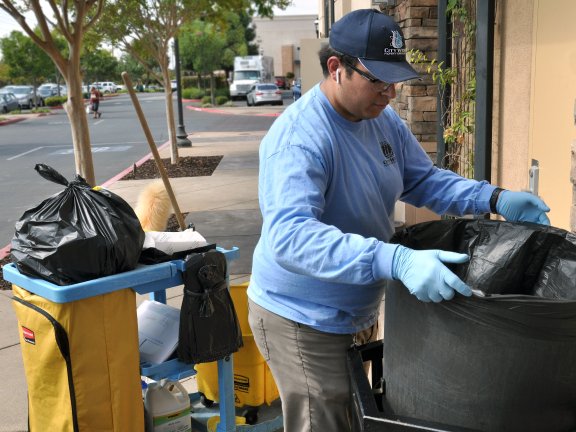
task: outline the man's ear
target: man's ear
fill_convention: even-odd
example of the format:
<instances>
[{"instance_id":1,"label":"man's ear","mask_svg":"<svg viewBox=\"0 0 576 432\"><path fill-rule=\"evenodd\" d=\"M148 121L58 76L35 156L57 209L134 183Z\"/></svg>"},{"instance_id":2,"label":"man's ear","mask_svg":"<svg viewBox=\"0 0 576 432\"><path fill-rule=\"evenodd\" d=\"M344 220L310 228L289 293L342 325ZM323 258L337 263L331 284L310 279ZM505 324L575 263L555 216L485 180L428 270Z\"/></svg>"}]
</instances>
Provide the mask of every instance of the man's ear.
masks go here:
<instances>
[{"instance_id":1,"label":"man's ear","mask_svg":"<svg viewBox=\"0 0 576 432\"><path fill-rule=\"evenodd\" d=\"M333 56L328 59L327 64L328 70L333 80L339 83L339 76L338 69L342 67L342 66L338 58L334 56Z\"/></svg>"}]
</instances>

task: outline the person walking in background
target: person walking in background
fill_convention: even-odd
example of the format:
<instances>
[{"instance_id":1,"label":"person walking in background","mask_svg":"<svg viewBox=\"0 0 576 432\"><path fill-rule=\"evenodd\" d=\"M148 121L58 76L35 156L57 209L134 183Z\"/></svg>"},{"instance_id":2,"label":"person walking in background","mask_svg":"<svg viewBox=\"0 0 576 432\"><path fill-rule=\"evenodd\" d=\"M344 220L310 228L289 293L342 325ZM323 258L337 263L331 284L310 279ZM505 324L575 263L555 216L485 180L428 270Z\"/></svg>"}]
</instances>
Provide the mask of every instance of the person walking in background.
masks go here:
<instances>
[{"instance_id":1,"label":"person walking in background","mask_svg":"<svg viewBox=\"0 0 576 432\"><path fill-rule=\"evenodd\" d=\"M91 88L91 92L90 101L92 110L94 113L94 117L92 118L97 118L101 117L101 113L98 111L99 107L100 94L99 93L93 85Z\"/></svg>"}]
</instances>

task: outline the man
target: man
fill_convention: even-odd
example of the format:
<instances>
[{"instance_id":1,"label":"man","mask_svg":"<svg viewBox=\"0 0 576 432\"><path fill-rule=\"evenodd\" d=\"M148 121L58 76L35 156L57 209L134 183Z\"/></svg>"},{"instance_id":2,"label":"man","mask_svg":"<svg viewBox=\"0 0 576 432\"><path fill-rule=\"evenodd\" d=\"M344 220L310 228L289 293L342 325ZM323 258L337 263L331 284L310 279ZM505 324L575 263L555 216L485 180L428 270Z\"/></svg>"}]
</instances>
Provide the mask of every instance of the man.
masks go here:
<instances>
[{"instance_id":1,"label":"man","mask_svg":"<svg viewBox=\"0 0 576 432\"><path fill-rule=\"evenodd\" d=\"M90 95L91 108L94 114L93 118L97 118L101 117L101 113L98 111L99 109L100 94L98 90L97 90L95 86L92 86Z\"/></svg>"},{"instance_id":2,"label":"man","mask_svg":"<svg viewBox=\"0 0 576 432\"><path fill-rule=\"evenodd\" d=\"M278 386L283 406L285 432L348 431L347 405L349 385L345 362L345 352L354 342L363 343L375 339L378 314L386 279L398 279L422 301L450 300L457 292L470 296L472 290L442 264L467 262L468 255L439 251L417 251L387 243L393 233L393 214L395 202L400 200L418 207L425 206L437 213L470 214L499 213L508 220L525 220L549 224L545 212L549 210L542 200L528 193L504 191L485 182L463 179L452 172L436 168L403 122L388 104L396 96L394 83L420 77L406 61L402 30L393 19L372 9L353 11L334 24L328 44L319 53L325 79L280 115L260 145L259 199L263 218L262 234L254 253L253 272L249 288L249 321L259 349L269 365Z\"/></svg>"}]
</instances>

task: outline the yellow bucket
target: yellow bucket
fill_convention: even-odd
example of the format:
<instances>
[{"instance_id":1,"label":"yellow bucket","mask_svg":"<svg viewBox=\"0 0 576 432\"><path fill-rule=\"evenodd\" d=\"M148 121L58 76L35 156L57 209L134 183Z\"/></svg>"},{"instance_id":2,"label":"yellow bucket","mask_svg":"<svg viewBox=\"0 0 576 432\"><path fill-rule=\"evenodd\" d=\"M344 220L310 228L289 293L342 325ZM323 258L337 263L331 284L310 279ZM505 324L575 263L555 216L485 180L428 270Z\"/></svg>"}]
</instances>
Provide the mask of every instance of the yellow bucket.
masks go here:
<instances>
[{"instance_id":1,"label":"yellow bucket","mask_svg":"<svg viewBox=\"0 0 576 432\"><path fill-rule=\"evenodd\" d=\"M235 400L235 406L240 407L247 405L252 406L269 405L280 396L271 372L267 364L256 346L248 321L248 304L247 290L249 283L244 284L231 286L230 291L241 327L244 345L233 357ZM195 366L197 373L196 379L199 392L203 393L208 400L219 401L217 362L199 364Z\"/></svg>"}]
</instances>

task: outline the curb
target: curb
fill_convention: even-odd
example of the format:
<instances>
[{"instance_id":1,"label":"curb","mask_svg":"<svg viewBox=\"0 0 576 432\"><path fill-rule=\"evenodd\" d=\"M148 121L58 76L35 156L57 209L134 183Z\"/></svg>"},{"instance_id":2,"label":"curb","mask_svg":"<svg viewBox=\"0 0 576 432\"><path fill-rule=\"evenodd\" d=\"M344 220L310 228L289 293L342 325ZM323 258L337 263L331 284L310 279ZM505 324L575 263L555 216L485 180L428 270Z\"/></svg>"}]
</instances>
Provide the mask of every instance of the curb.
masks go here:
<instances>
[{"instance_id":1,"label":"curb","mask_svg":"<svg viewBox=\"0 0 576 432\"><path fill-rule=\"evenodd\" d=\"M244 115L263 116L274 117L278 117L283 113L273 113L255 114L245 113L241 114L237 114L232 112L213 109L207 108L202 108L186 106L185 108L191 110L215 113L233 115Z\"/></svg>"},{"instance_id":2,"label":"curb","mask_svg":"<svg viewBox=\"0 0 576 432\"><path fill-rule=\"evenodd\" d=\"M207 108L200 108L187 106L184 108L191 110L208 112L224 114L234 114L224 111L223 111Z\"/></svg>"},{"instance_id":3,"label":"curb","mask_svg":"<svg viewBox=\"0 0 576 432\"><path fill-rule=\"evenodd\" d=\"M100 185L100 187L106 188L117 181L128 173L132 171L133 167L129 167L106 182ZM8 255L10 251L11 245L9 244L0 250L0 259L2 259ZM141 165L152 157L152 151L150 153L137 162L136 163L137 167ZM161 146L156 149L159 151L170 145L170 141L168 141Z\"/></svg>"},{"instance_id":4,"label":"curb","mask_svg":"<svg viewBox=\"0 0 576 432\"><path fill-rule=\"evenodd\" d=\"M182 102L188 103L197 102L201 102L201 99L182 99Z\"/></svg>"},{"instance_id":5,"label":"curb","mask_svg":"<svg viewBox=\"0 0 576 432\"><path fill-rule=\"evenodd\" d=\"M11 124L19 122L26 120L26 118L17 118L8 120L0 121L0 126L2 126Z\"/></svg>"}]
</instances>

